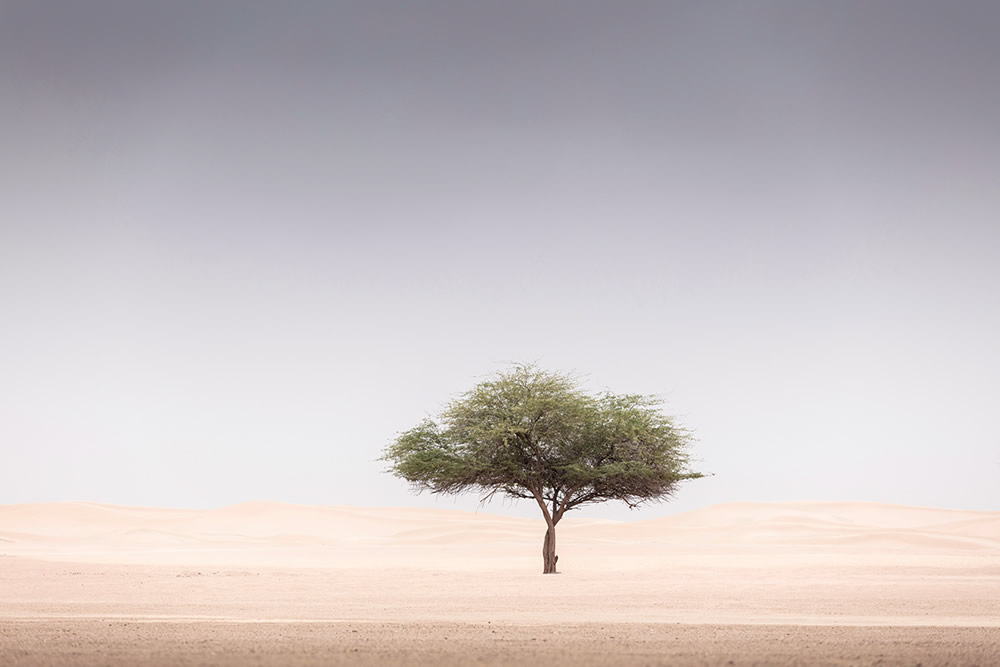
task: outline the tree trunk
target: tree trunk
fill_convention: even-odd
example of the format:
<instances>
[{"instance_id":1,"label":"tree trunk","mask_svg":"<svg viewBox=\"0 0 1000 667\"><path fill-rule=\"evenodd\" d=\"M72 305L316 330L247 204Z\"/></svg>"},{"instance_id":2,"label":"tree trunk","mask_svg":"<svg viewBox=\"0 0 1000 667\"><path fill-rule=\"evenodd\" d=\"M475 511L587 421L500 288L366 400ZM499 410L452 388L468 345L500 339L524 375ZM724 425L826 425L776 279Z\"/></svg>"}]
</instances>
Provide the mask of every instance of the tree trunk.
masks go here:
<instances>
[{"instance_id":1,"label":"tree trunk","mask_svg":"<svg viewBox=\"0 0 1000 667\"><path fill-rule=\"evenodd\" d=\"M556 568L558 557L556 554L556 546L555 523L548 524L545 535L542 552L543 558L543 574L558 573Z\"/></svg>"}]
</instances>

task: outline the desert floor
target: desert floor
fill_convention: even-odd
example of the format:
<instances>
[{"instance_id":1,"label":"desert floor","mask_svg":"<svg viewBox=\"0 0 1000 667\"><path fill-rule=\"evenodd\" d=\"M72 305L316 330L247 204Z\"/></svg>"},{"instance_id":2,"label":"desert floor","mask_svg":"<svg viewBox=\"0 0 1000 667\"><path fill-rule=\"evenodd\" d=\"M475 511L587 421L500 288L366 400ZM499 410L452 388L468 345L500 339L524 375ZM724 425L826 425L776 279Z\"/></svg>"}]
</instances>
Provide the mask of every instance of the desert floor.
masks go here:
<instances>
[{"instance_id":1,"label":"desert floor","mask_svg":"<svg viewBox=\"0 0 1000 667\"><path fill-rule=\"evenodd\" d=\"M608 664L669 665L1000 665L1000 512L970 512L854 503L726 504L662 519L624 523L567 517L558 528L561 575L540 575L542 521L442 510L294 506L250 502L216 510L169 510L74 503L0 506L0 664L7 665Z\"/></svg>"}]
</instances>

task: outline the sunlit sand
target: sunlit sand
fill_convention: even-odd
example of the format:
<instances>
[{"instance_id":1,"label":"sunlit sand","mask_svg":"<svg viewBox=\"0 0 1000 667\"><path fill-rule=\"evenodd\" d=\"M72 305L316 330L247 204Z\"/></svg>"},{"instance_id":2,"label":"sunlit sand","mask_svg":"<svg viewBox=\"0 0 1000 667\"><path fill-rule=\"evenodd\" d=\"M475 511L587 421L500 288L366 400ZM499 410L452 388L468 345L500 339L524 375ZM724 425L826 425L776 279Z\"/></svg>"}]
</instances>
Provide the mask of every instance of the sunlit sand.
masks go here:
<instances>
[{"instance_id":1,"label":"sunlit sand","mask_svg":"<svg viewBox=\"0 0 1000 667\"><path fill-rule=\"evenodd\" d=\"M558 526L559 575L540 575L543 521L445 510L307 506L254 502L213 510L151 509L77 503L0 506L0 663L21 665L64 664L377 664L387 662L459 664L545 661L554 664L728 664L819 662L906 664L986 664L1000 654L1000 512L957 511L859 503L725 504L666 518L624 523L573 516Z\"/></svg>"}]
</instances>

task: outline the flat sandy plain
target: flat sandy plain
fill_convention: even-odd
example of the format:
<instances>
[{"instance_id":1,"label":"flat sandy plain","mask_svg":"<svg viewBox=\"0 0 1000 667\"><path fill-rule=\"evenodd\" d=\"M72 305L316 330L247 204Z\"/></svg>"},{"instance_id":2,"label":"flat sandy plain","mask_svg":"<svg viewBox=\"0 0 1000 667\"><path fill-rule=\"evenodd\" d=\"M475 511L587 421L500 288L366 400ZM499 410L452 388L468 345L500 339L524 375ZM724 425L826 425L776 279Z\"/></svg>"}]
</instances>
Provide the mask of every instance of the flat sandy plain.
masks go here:
<instances>
[{"instance_id":1,"label":"flat sandy plain","mask_svg":"<svg viewBox=\"0 0 1000 667\"><path fill-rule=\"evenodd\" d=\"M854 503L725 504L661 519L626 522L565 518L558 531L561 575L540 575L542 521L445 510L303 506L254 502L213 510L173 510L74 503L0 506L0 665L370 665L393 664L496 665L1000 665L1000 512L973 512Z\"/></svg>"}]
</instances>

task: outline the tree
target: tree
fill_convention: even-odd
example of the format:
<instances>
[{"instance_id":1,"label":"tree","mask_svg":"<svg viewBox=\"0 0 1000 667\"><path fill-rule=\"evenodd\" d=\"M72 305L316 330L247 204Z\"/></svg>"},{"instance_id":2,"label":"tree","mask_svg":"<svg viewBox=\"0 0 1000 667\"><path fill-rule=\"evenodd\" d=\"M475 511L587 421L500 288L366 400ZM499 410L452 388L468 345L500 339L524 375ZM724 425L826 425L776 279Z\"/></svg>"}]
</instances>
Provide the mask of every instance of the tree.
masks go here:
<instances>
[{"instance_id":1,"label":"tree","mask_svg":"<svg viewBox=\"0 0 1000 667\"><path fill-rule=\"evenodd\" d=\"M448 494L477 491L486 503L498 493L516 499L532 499L539 505L547 526L543 546L543 573L555 573L557 560L555 528L566 512L591 503L619 500L631 507L672 496L682 481L705 476L689 469L689 433L659 411L660 401L647 395L584 394L573 377L521 364L484 381L446 406L437 421L429 419L398 436L381 458L390 463L390 472L412 483L416 490Z\"/></svg>"}]
</instances>

